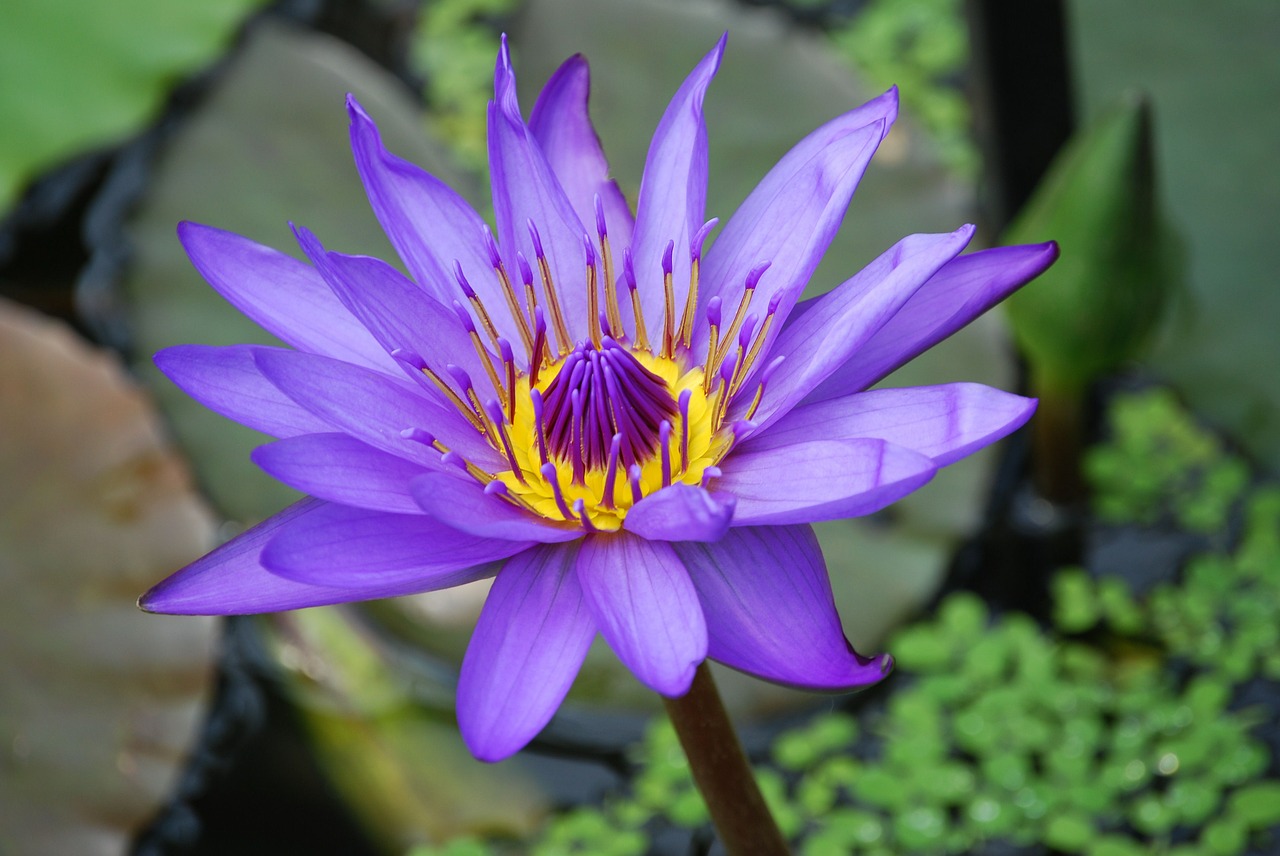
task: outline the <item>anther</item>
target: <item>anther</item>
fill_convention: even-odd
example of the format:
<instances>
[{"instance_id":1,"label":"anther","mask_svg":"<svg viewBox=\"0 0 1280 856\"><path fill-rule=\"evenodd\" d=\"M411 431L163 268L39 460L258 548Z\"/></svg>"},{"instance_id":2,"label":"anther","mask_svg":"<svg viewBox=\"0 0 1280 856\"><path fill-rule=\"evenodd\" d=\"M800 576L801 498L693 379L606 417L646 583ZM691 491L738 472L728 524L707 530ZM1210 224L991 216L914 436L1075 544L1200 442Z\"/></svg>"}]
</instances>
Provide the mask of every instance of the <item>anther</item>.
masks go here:
<instances>
[{"instance_id":1,"label":"anther","mask_svg":"<svg viewBox=\"0 0 1280 856\"><path fill-rule=\"evenodd\" d=\"M551 321L555 330L559 354L566 354L572 347L572 341L566 325L548 260L545 254L538 230L531 218L527 225L543 287L544 294L551 316Z\"/></svg>"},{"instance_id":2,"label":"anther","mask_svg":"<svg viewBox=\"0 0 1280 856\"><path fill-rule=\"evenodd\" d=\"M586 512L585 507L585 501L581 498L574 500L573 507L573 511L585 529L590 532L596 532L600 531L594 526Z\"/></svg>"},{"instance_id":3,"label":"anther","mask_svg":"<svg viewBox=\"0 0 1280 856\"><path fill-rule=\"evenodd\" d=\"M633 505L638 503L642 500L643 496L641 488L641 481L642 469L639 464L632 464L628 470L629 483L632 495Z\"/></svg>"},{"instance_id":4,"label":"anther","mask_svg":"<svg viewBox=\"0 0 1280 856\"><path fill-rule=\"evenodd\" d=\"M760 279L771 265L768 260L755 266L749 271L744 284L744 290L732 322L724 333L723 344L717 356L717 363L724 359L731 345L731 340L736 336L737 332L745 317Z\"/></svg>"},{"instance_id":5,"label":"anther","mask_svg":"<svg viewBox=\"0 0 1280 856\"><path fill-rule=\"evenodd\" d=\"M692 238L690 244L690 283L683 314L677 338L686 350L691 344L695 312L699 287L700 264L703 245L707 236L718 223L718 218L712 218L699 229Z\"/></svg>"},{"instance_id":6,"label":"anther","mask_svg":"<svg viewBox=\"0 0 1280 856\"><path fill-rule=\"evenodd\" d=\"M613 268L610 244L608 239L607 226L602 199L597 192L593 198L597 231L601 250L602 272L604 283L608 324L605 328L612 335L616 337L623 335L623 328Z\"/></svg>"},{"instance_id":7,"label":"anther","mask_svg":"<svg viewBox=\"0 0 1280 856\"><path fill-rule=\"evenodd\" d=\"M436 441L435 437L431 434L423 429L416 427L403 429L400 433L402 438L428 446L434 446Z\"/></svg>"},{"instance_id":8,"label":"anther","mask_svg":"<svg viewBox=\"0 0 1280 856\"><path fill-rule=\"evenodd\" d=\"M507 410L507 422L514 425L516 411L517 391L517 372L514 360L513 348L506 339L499 337L497 343L503 364L506 383L505 399Z\"/></svg>"},{"instance_id":9,"label":"anther","mask_svg":"<svg viewBox=\"0 0 1280 856\"><path fill-rule=\"evenodd\" d=\"M668 241L662 257L663 282L664 294L664 311L663 344L662 356L669 359L673 356L673 349L675 332L675 313L673 283L673 263L674 241Z\"/></svg>"},{"instance_id":10,"label":"anther","mask_svg":"<svg viewBox=\"0 0 1280 856\"><path fill-rule=\"evenodd\" d=\"M490 355L480 339L475 325L470 315L459 301L453 300L452 306L461 323L468 334L474 349L495 391L499 396L503 396L503 387L494 367Z\"/></svg>"},{"instance_id":11,"label":"anther","mask_svg":"<svg viewBox=\"0 0 1280 856\"><path fill-rule=\"evenodd\" d=\"M492 421L503 451L511 467L511 471L521 483L526 483L522 470L518 462L508 436L503 419L503 413L501 405L497 400L490 399L485 405L486 411Z\"/></svg>"},{"instance_id":12,"label":"anther","mask_svg":"<svg viewBox=\"0 0 1280 856\"><path fill-rule=\"evenodd\" d=\"M680 468L681 472L687 471L689 464L689 409L692 393L692 389L683 389L679 395L677 403L681 422L680 455Z\"/></svg>"},{"instance_id":13,"label":"anther","mask_svg":"<svg viewBox=\"0 0 1280 856\"><path fill-rule=\"evenodd\" d=\"M532 339L525 316L520 310L512 284L506 270L496 241L489 227L486 223L482 228L482 237L491 265L498 277L509 312L519 331L526 350L530 348Z\"/></svg>"},{"instance_id":14,"label":"anther","mask_svg":"<svg viewBox=\"0 0 1280 856\"><path fill-rule=\"evenodd\" d=\"M595 249L589 236L584 233L583 242L586 259L586 268L585 277L587 293L587 321L589 328L589 334L593 344L599 349L600 343L601 327L596 322L603 317L599 310L599 299L597 287L597 274Z\"/></svg>"},{"instance_id":15,"label":"anther","mask_svg":"<svg viewBox=\"0 0 1280 856\"><path fill-rule=\"evenodd\" d=\"M478 429L484 434L491 444L496 446L496 437L492 436L492 430L485 416L482 405L469 376L461 367L453 364L446 364L446 370L453 378L465 397L479 421Z\"/></svg>"},{"instance_id":16,"label":"anther","mask_svg":"<svg viewBox=\"0 0 1280 856\"><path fill-rule=\"evenodd\" d=\"M670 446L670 438L673 427L669 421L663 420L659 428L662 487L670 486L672 474Z\"/></svg>"},{"instance_id":17,"label":"anther","mask_svg":"<svg viewBox=\"0 0 1280 856\"><path fill-rule=\"evenodd\" d=\"M614 492L622 439L621 433L615 433L611 440L607 468L604 481L602 500L604 507L610 510L614 509Z\"/></svg>"},{"instance_id":18,"label":"anther","mask_svg":"<svg viewBox=\"0 0 1280 856\"><path fill-rule=\"evenodd\" d=\"M552 490L554 500L564 519L571 520L575 517L566 503L565 498L558 481L557 471L554 464L546 463L540 469L541 474Z\"/></svg>"},{"instance_id":19,"label":"anther","mask_svg":"<svg viewBox=\"0 0 1280 856\"><path fill-rule=\"evenodd\" d=\"M463 269L459 260L454 260L454 273L456 281L467 299L475 309L483 327L490 340L496 342L498 336L496 328L483 303L465 276Z\"/></svg>"},{"instance_id":20,"label":"anther","mask_svg":"<svg viewBox=\"0 0 1280 856\"><path fill-rule=\"evenodd\" d=\"M483 432L482 421L467 403L435 372L429 367L421 356L412 350L401 348L391 350L391 356L395 359L412 368L430 380L464 418L468 420L476 429Z\"/></svg>"},{"instance_id":21,"label":"anther","mask_svg":"<svg viewBox=\"0 0 1280 856\"><path fill-rule=\"evenodd\" d=\"M637 287L637 282L634 271L634 262L630 248L625 248L623 256L623 271L622 280L629 292L635 323L637 348L651 352L651 347L648 340L646 327Z\"/></svg>"},{"instance_id":22,"label":"anther","mask_svg":"<svg viewBox=\"0 0 1280 856\"><path fill-rule=\"evenodd\" d=\"M705 468L702 475L700 485L702 488L706 489L710 481L721 476L722 472L719 467L712 465Z\"/></svg>"}]
</instances>

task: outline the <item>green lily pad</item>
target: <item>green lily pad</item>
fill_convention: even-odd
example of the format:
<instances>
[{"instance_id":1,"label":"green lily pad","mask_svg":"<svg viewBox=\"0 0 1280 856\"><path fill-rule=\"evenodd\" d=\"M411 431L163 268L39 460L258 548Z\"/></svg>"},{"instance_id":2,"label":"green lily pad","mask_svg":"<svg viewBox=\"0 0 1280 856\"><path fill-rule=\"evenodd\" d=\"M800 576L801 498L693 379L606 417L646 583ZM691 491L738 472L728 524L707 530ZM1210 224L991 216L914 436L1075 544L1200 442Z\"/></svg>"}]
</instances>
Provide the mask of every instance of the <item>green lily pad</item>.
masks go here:
<instances>
[{"instance_id":1,"label":"green lily pad","mask_svg":"<svg viewBox=\"0 0 1280 856\"><path fill-rule=\"evenodd\" d=\"M0 485L0 722L0 768L0 852L16 855L53 853L118 854L167 797L197 736L211 682L217 624L213 619L151 616L136 609L135 600L150 585L207 549L214 537L213 516L191 488L188 471L163 440L149 401L132 385L116 360L90 348L63 326L6 302L0 306Z\"/></svg>"},{"instance_id":2,"label":"green lily pad","mask_svg":"<svg viewBox=\"0 0 1280 856\"><path fill-rule=\"evenodd\" d=\"M82 151L119 142L152 119L175 82L216 59L240 22L262 0L220 0L175 4L160 0L125 0L109 3L82 3L75 0L49 0L37 3L18 3L7 5L0 33L0 109L11 132L0 135L0 212L9 206L32 175Z\"/></svg>"}]
</instances>

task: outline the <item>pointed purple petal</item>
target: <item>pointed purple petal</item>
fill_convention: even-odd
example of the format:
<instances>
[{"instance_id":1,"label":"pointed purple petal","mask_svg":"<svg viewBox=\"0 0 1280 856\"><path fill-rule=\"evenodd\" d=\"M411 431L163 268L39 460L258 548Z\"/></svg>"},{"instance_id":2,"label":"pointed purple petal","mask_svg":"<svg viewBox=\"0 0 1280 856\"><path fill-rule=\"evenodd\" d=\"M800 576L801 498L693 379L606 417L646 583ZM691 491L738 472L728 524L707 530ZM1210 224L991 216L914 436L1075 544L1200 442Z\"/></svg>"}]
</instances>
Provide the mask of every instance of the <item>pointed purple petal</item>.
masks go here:
<instances>
[{"instance_id":1,"label":"pointed purple petal","mask_svg":"<svg viewBox=\"0 0 1280 856\"><path fill-rule=\"evenodd\" d=\"M397 372L396 366L361 325L342 305L313 268L284 254L230 232L186 221L178 226L178 237L196 269L226 300L269 333L301 351L328 356L387 372Z\"/></svg>"},{"instance_id":2,"label":"pointed purple petal","mask_svg":"<svg viewBox=\"0 0 1280 856\"><path fill-rule=\"evenodd\" d=\"M326 252L312 234L304 229L296 229L300 244L346 308L364 325L388 354L400 349L413 350L438 374L445 377L447 364L459 365L476 383L483 383L487 376L467 332L454 309L444 305L383 261L372 257ZM399 363L399 370L416 373L415 369ZM440 394L430 385L431 394Z\"/></svg>"},{"instance_id":3,"label":"pointed purple petal","mask_svg":"<svg viewBox=\"0 0 1280 856\"><path fill-rule=\"evenodd\" d=\"M454 262L460 263L467 278L489 311L502 337L516 342L517 329L506 308L505 299L482 242L484 221L463 198L434 176L385 150L375 124L356 101L349 96L350 136L356 164L373 210L387 235L417 284L446 306L463 295L454 278Z\"/></svg>"},{"instance_id":4,"label":"pointed purple petal","mask_svg":"<svg viewBox=\"0 0 1280 856\"><path fill-rule=\"evenodd\" d=\"M717 541L728 531L736 502L733 496L726 494L714 494L693 485L677 483L650 494L628 511L624 525L626 530L648 540L673 541Z\"/></svg>"},{"instance_id":5,"label":"pointed purple petal","mask_svg":"<svg viewBox=\"0 0 1280 856\"><path fill-rule=\"evenodd\" d=\"M707 641L705 621L695 591L684 568L669 543L651 542L625 532L588 537L582 541L576 568L583 591L602 635L621 659L643 684L666 696L679 696L687 691L697 665L705 658Z\"/></svg>"},{"instance_id":6,"label":"pointed purple petal","mask_svg":"<svg viewBox=\"0 0 1280 856\"><path fill-rule=\"evenodd\" d=\"M411 491L419 508L434 518L458 530L479 536L509 540L556 543L582 538L583 532L579 527L557 525L517 508L499 497L485 494L478 484L441 473L427 473L413 480Z\"/></svg>"},{"instance_id":7,"label":"pointed purple petal","mask_svg":"<svg viewBox=\"0 0 1280 856\"><path fill-rule=\"evenodd\" d=\"M997 248L960 256L947 264L919 289L897 314L874 334L847 363L811 392L807 400L815 401L844 396L867 388L913 358L954 333L1049 267L1058 256L1058 245L1050 243Z\"/></svg>"},{"instance_id":8,"label":"pointed purple petal","mask_svg":"<svg viewBox=\"0 0 1280 856\"><path fill-rule=\"evenodd\" d=\"M719 295L727 306L736 306L748 273L765 260L773 264L760 281L753 303L763 308L776 293L780 295L776 320L784 321L839 228L854 192L875 150L897 115L897 90L891 91L815 130L788 152L756 187L725 226L705 257L702 269L703 292L695 334L694 353L705 353L707 334L704 311L708 299ZM776 336L777 324L769 337Z\"/></svg>"},{"instance_id":9,"label":"pointed purple petal","mask_svg":"<svg viewBox=\"0 0 1280 856\"><path fill-rule=\"evenodd\" d=\"M269 571L300 583L337 588L362 588L372 586L411 586L416 592L446 588L486 576L493 571L480 566L522 552L530 543L488 539L461 533L422 514L407 515L379 512L327 503L310 514L285 523L262 548L260 560Z\"/></svg>"},{"instance_id":10,"label":"pointed purple petal","mask_svg":"<svg viewBox=\"0 0 1280 856\"><path fill-rule=\"evenodd\" d=\"M516 85L504 37L495 74L495 97L488 107L488 144L494 212L502 254L508 271L516 271L515 252L520 251L531 262L537 257L526 225L531 221L537 228L572 338L585 333L587 299L584 284L585 259L582 235L588 234L532 134L522 119L516 95ZM572 348L573 342L558 344Z\"/></svg>"},{"instance_id":11,"label":"pointed purple petal","mask_svg":"<svg viewBox=\"0 0 1280 856\"><path fill-rule=\"evenodd\" d=\"M595 223L595 195L600 195L612 249L619 263L622 249L631 245L633 218L625 198L616 182L609 178L608 163L588 113L590 82L587 62L580 54L564 62L547 82L534 105L529 122L529 128L581 221L594 237L591 225Z\"/></svg>"},{"instance_id":12,"label":"pointed purple petal","mask_svg":"<svg viewBox=\"0 0 1280 856\"><path fill-rule=\"evenodd\" d=\"M817 440L756 453L745 448L731 453L721 464L723 475L712 486L737 498L734 526L803 523L864 515L877 511L910 493L931 479L937 468L930 458L880 440Z\"/></svg>"},{"instance_id":13,"label":"pointed purple petal","mask_svg":"<svg viewBox=\"0 0 1280 856\"><path fill-rule=\"evenodd\" d=\"M330 430L328 425L278 390L258 369L254 356L258 350L279 350L255 345L216 346L194 345L179 345L159 351L153 359L158 369L186 393L209 409L251 428L278 438Z\"/></svg>"},{"instance_id":14,"label":"pointed purple petal","mask_svg":"<svg viewBox=\"0 0 1280 856\"><path fill-rule=\"evenodd\" d=\"M672 258L672 272L677 322L684 306L690 283L690 239L704 223L708 164L707 137L702 105L707 88L718 70L727 39L726 33L687 77L672 99L657 127L648 152L637 202L633 249L634 269L647 326L654 336L661 336L664 313L663 256L668 243L674 241L675 249Z\"/></svg>"},{"instance_id":15,"label":"pointed purple petal","mask_svg":"<svg viewBox=\"0 0 1280 856\"><path fill-rule=\"evenodd\" d=\"M506 467L504 463L484 441L477 431L454 410L424 396L407 382L327 358L293 352L258 349L256 353L257 364L266 378L286 395L327 424L326 431L341 431L385 452L431 467L439 461L440 453L421 443L403 436L401 432L412 427L425 429L477 465Z\"/></svg>"},{"instance_id":16,"label":"pointed purple petal","mask_svg":"<svg viewBox=\"0 0 1280 856\"><path fill-rule=\"evenodd\" d=\"M724 664L767 680L804 689L844 691L875 683L887 674L893 663L888 656L866 658L854 651L844 636L818 542L809 526L735 528L724 540L713 544L680 544L675 547L696 588L706 616L709 637L708 656Z\"/></svg>"},{"instance_id":17,"label":"pointed purple petal","mask_svg":"<svg viewBox=\"0 0 1280 856\"><path fill-rule=\"evenodd\" d=\"M909 299L937 270L960 253L973 235L973 226L966 226L950 234L907 236L846 282L820 300L793 324L785 326L768 358L786 357L773 375L753 421L763 428L788 411L818 384L846 363ZM753 391L749 379L743 386L747 393L736 411L744 411Z\"/></svg>"},{"instance_id":18,"label":"pointed purple petal","mask_svg":"<svg viewBox=\"0 0 1280 856\"><path fill-rule=\"evenodd\" d=\"M1037 401L978 384L958 383L945 385L899 389L879 389L797 407L766 430L749 438L740 449L745 452L763 452L819 438L829 440L864 438L885 440L931 458L938 467L945 466L1017 430L1032 416Z\"/></svg>"},{"instance_id":19,"label":"pointed purple petal","mask_svg":"<svg viewBox=\"0 0 1280 856\"><path fill-rule=\"evenodd\" d=\"M499 572L486 599L463 661L457 689L457 718L464 741L477 758L490 762L502 760L522 748L547 724L566 695L596 633L595 623L574 573L575 550L573 546L538 546L512 558Z\"/></svg>"},{"instance_id":20,"label":"pointed purple petal","mask_svg":"<svg viewBox=\"0 0 1280 856\"><path fill-rule=\"evenodd\" d=\"M369 579L365 585L336 587L311 585L287 579L267 571L258 560L263 546L283 527L327 507L328 503L308 498L286 509L223 545L159 583L139 599L139 606L148 612L195 615L234 615L272 612L416 593L425 589L415 581L403 582Z\"/></svg>"},{"instance_id":21,"label":"pointed purple petal","mask_svg":"<svg viewBox=\"0 0 1280 856\"><path fill-rule=\"evenodd\" d=\"M337 503L373 510L397 513L420 513L409 490L411 480L425 471L422 466L374 448L345 434L317 433L285 439L259 447L252 454L253 461L274 478L311 496Z\"/></svg>"}]
</instances>

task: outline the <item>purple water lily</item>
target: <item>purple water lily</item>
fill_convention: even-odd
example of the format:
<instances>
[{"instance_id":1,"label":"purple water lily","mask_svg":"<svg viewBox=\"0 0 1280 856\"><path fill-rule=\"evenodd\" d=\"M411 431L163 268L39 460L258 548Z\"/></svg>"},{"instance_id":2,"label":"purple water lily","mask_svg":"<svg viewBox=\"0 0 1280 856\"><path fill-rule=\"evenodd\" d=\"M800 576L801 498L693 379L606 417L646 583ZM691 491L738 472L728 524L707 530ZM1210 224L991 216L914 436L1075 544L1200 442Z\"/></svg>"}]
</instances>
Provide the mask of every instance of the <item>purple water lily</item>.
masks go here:
<instances>
[{"instance_id":1,"label":"purple water lily","mask_svg":"<svg viewBox=\"0 0 1280 856\"><path fill-rule=\"evenodd\" d=\"M463 737L478 758L498 760L526 745L556 711L598 632L642 683L669 697L685 693L698 664L708 657L766 680L818 690L846 690L880 680L892 661L856 654L844 637L812 522L873 513L921 486L940 468L1006 435L1030 417L1034 401L975 384L863 391L899 366L961 327L1047 267L1058 254L1053 243L961 254L974 230L908 236L823 298L796 304L898 109L894 90L816 129L776 164L709 244L716 222L704 219L708 151L701 104L725 49L723 38L682 84L653 135L634 216L609 171L587 113L588 68L579 55L559 67L524 121L504 41L488 115L494 230L451 188L384 149L376 127L353 98L348 103L355 160L371 204L411 277L376 259L326 251L305 229L295 229L310 266L226 231L184 222L179 237L200 274L236 307L292 348L173 346L155 357L167 376L210 409L277 438L253 455L268 474L310 495L162 582L141 599L145 610L170 613L229 614L265 612L422 592L495 577L461 668L457 710Z\"/></svg>"}]
</instances>

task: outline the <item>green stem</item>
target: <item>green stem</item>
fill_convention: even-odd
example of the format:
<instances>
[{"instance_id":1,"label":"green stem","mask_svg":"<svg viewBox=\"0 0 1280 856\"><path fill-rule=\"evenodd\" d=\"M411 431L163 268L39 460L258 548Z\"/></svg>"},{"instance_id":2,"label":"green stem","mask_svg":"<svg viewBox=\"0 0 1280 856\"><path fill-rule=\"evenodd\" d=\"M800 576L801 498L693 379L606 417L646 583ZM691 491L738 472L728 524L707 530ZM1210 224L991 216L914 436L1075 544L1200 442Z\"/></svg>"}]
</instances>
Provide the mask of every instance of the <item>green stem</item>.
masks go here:
<instances>
[{"instance_id":1,"label":"green stem","mask_svg":"<svg viewBox=\"0 0 1280 856\"><path fill-rule=\"evenodd\" d=\"M789 849L767 806L713 681L706 661L698 667L689 691L683 697L662 699L690 765L694 780L705 801L728 856L787 856Z\"/></svg>"},{"instance_id":2,"label":"green stem","mask_svg":"<svg viewBox=\"0 0 1280 856\"><path fill-rule=\"evenodd\" d=\"M1088 496L1082 473L1084 394L1083 385L1050 381L1033 377L1033 391L1039 398L1039 406L1032 420L1033 477L1040 495L1056 504L1072 506L1082 503Z\"/></svg>"}]
</instances>

